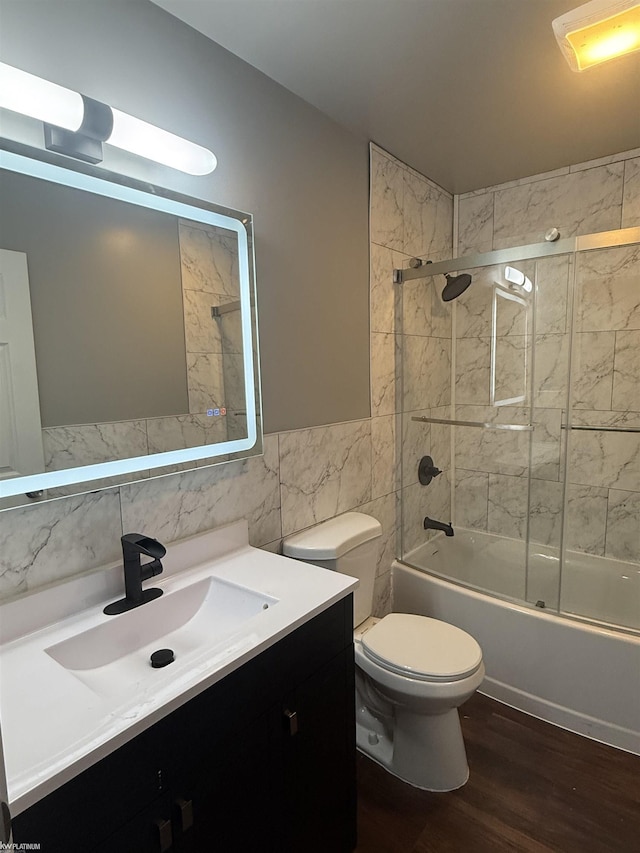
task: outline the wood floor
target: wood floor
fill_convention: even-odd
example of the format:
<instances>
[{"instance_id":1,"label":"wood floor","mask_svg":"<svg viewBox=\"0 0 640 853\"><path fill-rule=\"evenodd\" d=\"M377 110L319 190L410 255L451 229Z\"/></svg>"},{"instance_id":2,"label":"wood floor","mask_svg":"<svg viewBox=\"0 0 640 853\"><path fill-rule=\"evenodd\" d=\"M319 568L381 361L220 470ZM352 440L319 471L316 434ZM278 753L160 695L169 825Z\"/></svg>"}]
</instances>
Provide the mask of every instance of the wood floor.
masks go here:
<instances>
[{"instance_id":1,"label":"wood floor","mask_svg":"<svg viewBox=\"0 0 640 853\"><path fill-rule=\"evenodd\" d=\"M460 790L444 794L425 793L397 780L358 752L359 840L357 853L496 853L519 851L542 853L640 853L640 758L567 732L477 694L462 707L461 720L470 768L470 781Z\"/></svg>"}]
</instances>

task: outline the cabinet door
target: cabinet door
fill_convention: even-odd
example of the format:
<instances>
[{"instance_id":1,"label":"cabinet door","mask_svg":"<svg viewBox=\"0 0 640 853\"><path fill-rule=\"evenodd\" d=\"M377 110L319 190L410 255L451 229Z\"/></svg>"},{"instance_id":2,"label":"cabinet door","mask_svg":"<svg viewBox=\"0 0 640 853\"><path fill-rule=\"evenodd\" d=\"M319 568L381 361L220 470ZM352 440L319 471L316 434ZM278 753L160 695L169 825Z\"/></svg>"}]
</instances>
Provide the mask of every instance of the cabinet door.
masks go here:
<instances>
[{"instance_id":1,"label":"cabinet door","mask_svg":"<svg viewBox=\"0 0 640 853\"><path fill-rule=\"evenodd\" d=\"M138 815L118 830L97 847L93 849L91 853L173 853L176 849L173 845L173 828L171 822L171 797L166 793L145 809Z\"/></svg>"},{"instance_id":2,"label":"cabinet door","mask_svg":"<svg viewBox=\"0 0 640 853\"><path fill-rule=\"evenodd\" d=\"M174 811L176 816L175 853L280 853L273 844L272 772L273 766L267 715L262 715L254 720L250 726L234 732L230 731L223 741L217 742L214 756L208 753L197 772L190 771L189 777L175 786ZM186 810L188 827L181 826L180 813Z\"/></svg>"},{"instance_id":3,"label":"cabinet door","mask_svg":"<svg viewBox=\"0 0 640 853\"><path fill-rule=\"evenodd\" d=\"M355 739L355 704L353 678L353 651L352 646L336 657L311 678L299 685L281 708L282 755L280 768L282 789L280 837L281 843L280 851L314 853L347 853L355 848L356 836Z\"/></svg>"}]
</instances>

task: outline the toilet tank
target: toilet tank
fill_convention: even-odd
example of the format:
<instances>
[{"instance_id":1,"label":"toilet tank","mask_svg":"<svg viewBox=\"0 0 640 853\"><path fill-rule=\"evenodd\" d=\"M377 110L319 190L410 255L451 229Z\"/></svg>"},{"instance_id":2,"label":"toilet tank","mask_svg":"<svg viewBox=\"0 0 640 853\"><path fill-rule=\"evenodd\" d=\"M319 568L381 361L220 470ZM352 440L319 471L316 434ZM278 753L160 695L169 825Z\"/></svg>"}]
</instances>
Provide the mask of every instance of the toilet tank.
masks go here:
<instances>
[{"instance_id":1,"label":"toilet tank","mask_svg":"<svg viewBox=\"0 0 640 853\"><path fill-rule=\"evenodd\" d=\"M373 606L373 596L382 527L377 520L363 513L349 512L321 523L313 527L284 539L282 554L357 578L360 583L354 594L354 625L358 625L371 615Z\"/></svg>"}]
</instances>

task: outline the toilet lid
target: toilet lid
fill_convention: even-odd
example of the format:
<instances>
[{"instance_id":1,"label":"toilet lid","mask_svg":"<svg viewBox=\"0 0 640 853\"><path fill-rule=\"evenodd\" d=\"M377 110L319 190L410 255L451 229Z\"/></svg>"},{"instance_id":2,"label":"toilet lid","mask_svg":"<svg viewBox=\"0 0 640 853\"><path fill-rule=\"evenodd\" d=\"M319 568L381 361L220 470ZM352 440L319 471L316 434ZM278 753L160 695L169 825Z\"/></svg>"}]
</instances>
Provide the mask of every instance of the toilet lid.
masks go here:
<instances>
[{"instance_id":1,"label":"toilet lid","mask_svg":"<svg viewBox=\"0 0 640 853\"><path fill-rule=\"evenodd\" d=\"M438 680L453 680L463 678L477 670L482 661L482 651L474 638L459 628L436 619L415 615L394 613L386 616L363 635L361 642L366 655L383 667L403 674Z\"/></svg>"}]
</instances>

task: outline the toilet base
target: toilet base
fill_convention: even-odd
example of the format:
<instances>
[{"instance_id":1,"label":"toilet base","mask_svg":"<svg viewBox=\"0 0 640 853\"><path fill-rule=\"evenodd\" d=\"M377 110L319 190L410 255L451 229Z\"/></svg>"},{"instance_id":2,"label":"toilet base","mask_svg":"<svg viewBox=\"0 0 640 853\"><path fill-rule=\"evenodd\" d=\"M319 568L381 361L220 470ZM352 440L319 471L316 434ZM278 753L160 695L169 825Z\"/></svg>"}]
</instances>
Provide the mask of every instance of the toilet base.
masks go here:
<instances>
[{"instance_id":1,"label":"toilet base","mask_svg":"<svg viewBox=\"0 0 640 853\"><path fill-rule=\"evenodd\" d=\"M462 787L470 777L457 709L452 709L442 714L433 715L413 714L396 707L396 716L392 739L378 729L369 728L359 720L356 726L356 737L358 749L398 778L419 789L435 792L448 792Z\"/></svg>"}]
</instances>

